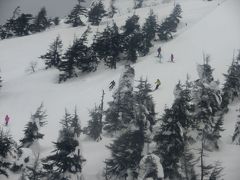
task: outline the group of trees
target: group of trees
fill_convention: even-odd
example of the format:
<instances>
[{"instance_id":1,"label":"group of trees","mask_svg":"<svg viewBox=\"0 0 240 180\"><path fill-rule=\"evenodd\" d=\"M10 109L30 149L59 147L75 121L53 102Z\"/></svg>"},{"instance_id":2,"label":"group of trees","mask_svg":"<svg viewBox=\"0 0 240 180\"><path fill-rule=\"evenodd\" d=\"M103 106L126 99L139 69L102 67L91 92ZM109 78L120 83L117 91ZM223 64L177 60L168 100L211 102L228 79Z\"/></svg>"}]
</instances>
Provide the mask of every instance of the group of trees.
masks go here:
<instances>
[{"instance_id":1,"label":"group of trees","mask_svg":"<svg viewBox=\"0 0 240 180\"><path fill-rule=\"evenodd\" d=\"M91 4L89 12L81 3L86 1L84 0L78 0L78 2L74 7L70 13L67 17L67 20L65 21L67 24L71 24L74 27L80 26L84 26L85 25L82 19L85 17L88 17L88 21L93 25L99 25L100 22L103 17L107 15L105 9L104 11L104 6L101 0L95 2L95 1ZM115 13L115 11L112 11L112 13Z\"/></svg>"},{"instance_id":2,"label":"group of trees","mask_svg":"<svg viewBox=\"0 0 240 180\"><path fill-rule=\"evenodd\" d=\"M58 18L51 19L47 17L47 13L45 7L41 8L39 12L35 17L31 14L26 14L21 12L20 7L17 7L14 11L12 17L8 19L6 23L0 26L0 38L3 39L10 38L16 36L23 36L43 31L49 27L54 24L57 25L59 22Z\"/></svg>"},{"instance_id":3,"label":"group of trees","mask_svg":"<svg viewBox=\"0 0 240 180\"><path fill-rule=\"evenodd\" d=\"M48 52L40 57L45 60L46 68L54 67L58 68L61 72L59 76L59 82L64 81L69 78L73 77L78 76L79 72L90 72L96 70L99 62L104 62L106 66L112 68L116 68L116 64L121 60L126 60L132 62L136 62L138 56L144 56L148 54L150 49L152 46L152 41L155 37L155 35L159 26L157 23L156 17L152 11L151 11L142 28L140 27L139 22L139 16L134 15L126 20L125 24L122 28L122 33L114 22L111 26L109 25L101 32L97 32L91 45L92 46L87 46L87 36L90 31L90 27L84 32L80 38L75 38L73 44L68 48L64 54L62 54L62 42L59 36L54 41L50 46ZM180 6L176 5L171 16L173 20L179 22L181 10Z\"/></svg>"},{"instance_id":4,"label":"group of trees","mask_svg":"<svg viewBox=\"0 0 240 180\"><path fill-rule=\"evenodd\" d=\"M90 119L87 127L82 130L76 110L73 114L69 114L66 110L64 118L61 121L62 127L59 133L59 138L54 144L54 149L51 154L46 157L41 157L38 150L40 145L38 140L43 139L44 135L40 132L41 128L46 125L46 112L42 104L31 117L30 121L26 125L24 131L24 137L20 140L21 144L18 146L6 129L0 129L0 174L7 176L9 171L20 173L21 179L64 179L68 179L81 176L82 166L85 160L82 156L79 145L79 137L82 131L93 139L97 141L101 140L103 135L110 135L116 138L108 147L111 152L111 157L105 160L106 167L104 175L106 179L138 179L151 178L159 180L166 178L171 180L178 179L212 180L220 178L223 169L219 162L212 164L207 163L206 157L209 150L214 150L219 149L218 142L221 136L221 131L223 131L223 115L227 110L228 104L237 98L240 91L239 79L234 78L240 70L240 66L236 66L240 61L239 54L229 68L222 92L219 86L219 82L215 80L212 74L213 70L209 63L209 56L205 57L203 65L198 65L198 69L199 79L192 81L188 80L184 83L179 82L174 91L175 99L171 107L166 107L164 113L160 119L156 119L155 104L151 94L152 90L151 86L146 80L140 79L136 88L134 85L135 71L130 65L126 65L123 73L120 78L118 86L113 95L113 100L109 102L108 108L104 111L104 91L103 91L100 105L90 111ZM240 140L239 120L236 125L235 131L232 139L234 144L239 144ZM23 156L29 147L33 152L32 156ZM196 143L200 146L198 150L192 148ZM229 97L229 101L224 101L225 96ZM226 94L226 89L234 93Z\"/></svg>"},{"instance_id":5,"label":"group of trees","mask_svg":"<svg viewBox=\"0 0 240 180\"><path fill-rule=\"evenodd\" d=\"M40 157L40 148L39 140L43 139L44 135L40 131L42 126L46 125L46 109L45 111L42 103L37 109L35 113L31 115L31 119L26 125L24 131L24 137L20 141L21 144L19 145L14 141L8 131L4 129L0 129L0 174L4 175L8 177L9 171L20 173L20 180L30 180L34 179L37 180L44 179L48 180L53 179L70 180L75 177L80 178L81 177L82 165L86 160L83 158L80 149L79 138L82 131L79 122L79 118L75 109L74 114L69 114L66 109L64 118L61 120L62 128L59 132L59 137L57 141L53 143L55 148L49 156L45 157ZM32 153L27 153L29 148Z\"/></svg>"},{"instance_id":6,"label":"group of trees","mask_svg":"<svg viewBox=\"0 0 240 180\"><path fill-rule=\"evenodd\" d=\"M219 149L218 142L221 136L223 129L223 116L226 111L227 106L223 100L226 95L219 87L219 82L215 80L212 74L213 70L209 64L209 56L204 57L204 63L198 66L199 79L192 81L187 80L184 84L180 83L177 84L174 92L175 96L175 100L170 108L166 108L165 112L159 120L156 120L153 100L149 93L152 91L149 84L145 81L141 79L137 87L137 91L134 91L134 69L128 66L120 79L119 86L115 91L113 95L113 101L109 102L109 108L105 111L103 124L101 124L106 133L111 134L117 138L108 147L111 151L111 157L105 161L106 165L106 169L105 175L107 179L137 179L144 174L144 178L149 177L157 179L163 178L157 176L157 170L161 169L156 162L163 164L164 178L172 179L209 179L209 180L221 178L223 169L219 162L212 164L207 164L206 156L208 151L213 151ZM234 100L238 95L240 86L236 85L239 79L234 79L235 83L232 84L232 79L226 78L224 89L229 88L237 92L235 93L230 93L230 100ZM238 145L240 141L240 127L238 121L232 141ZM191 148L196 142L201 145L198 150ZM239 61L239 56L234 62L229 69L232 69ZM233 76L233 72L229 71L226 77ZM152 142L156 142L154 148L148 145ZM236 69L235 73L238 73Z\"/></svg>"}]
</instances>

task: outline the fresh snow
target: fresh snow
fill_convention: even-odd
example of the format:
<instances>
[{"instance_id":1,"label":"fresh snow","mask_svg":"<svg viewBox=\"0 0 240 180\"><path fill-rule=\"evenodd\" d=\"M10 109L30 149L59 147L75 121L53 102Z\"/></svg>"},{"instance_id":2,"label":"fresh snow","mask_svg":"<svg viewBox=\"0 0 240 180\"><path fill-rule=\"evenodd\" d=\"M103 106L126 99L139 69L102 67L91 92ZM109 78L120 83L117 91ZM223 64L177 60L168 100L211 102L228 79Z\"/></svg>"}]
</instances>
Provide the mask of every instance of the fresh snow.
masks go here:
<instances>
[{"instance_id":1,"label":"fresh snow","mask_svg":"<svg viewBox=\"0 0 240 180\"><path fill-rule=\"evenodd\" d=\"M108 90L109 83L113 80L117 83L124 67L120 64L116 70L111 70L101 66L98 71L90 74L84 74L80 77L73 79L61 84L57 84L58 71L53 69L49 70L44 70L43 62L38 57L46 52L51 42L59 35L63 41L65 50L73 42L74 36L80 36L88 27L74 28L62 23L61 25L50 29L44 32L24 37L15 38L0 41L0 62L1 74L3 81L3 86L0 92L0 116L2 120L1 124L4 124L4 118L7 113L10 116L9 129L15 140L18 140L23 137L23 130L26 123L30 120L31 114L43 102L48 115L47 119L48 123L42 130L45 135L43 140L40 141L42 153L42 157L54 150L52 142L57 140L60 120L63 118L66 107L69 112L73 112L76 106L83 127L87 125L88 120L90 119L88 111L100 102L102 90L106 91L104 108L106 109L108 101L112 100L112 91ZM135 79L137 80L141 77L146 77L153 86L158 77L161 81L160 89L152 93L156 104L156 110L160 117L166 105L170 106L174 99L173 91L175 86L179 80L185 81L188 73L192 81L197 78L197 64L202 63L203 53L210 54L211 59L210 63L214 69L214 77L222 83L224 79L223 75L227 70L232 60L234 49L240 48L240 0L215 0L211 1L195 0L175 0L181 4L183 11L183 17L178 31L173 40L165 43L161 42L155 42L155 46L151 50L148 56L138 58L137 63L133 65L136 75ZM239 168L240 158L240 146L232 145L230 140L233 133L238 113L235 109L239 108L239 103L230 108L229 112L225 117L225 122L224 129L226 129L222 134L222 141L219 152L212 152L209 158L212 161L221 161L224 168L224 179L229 180L239 180L240 174ZM86 180L101 180L104 166L104 160L110 156L110 152L105 146L114 140L105 136L101 142L94 142L83 136L82 137L81 143L82 149L82 154L87 160L83 168L83 173ZM151 8L158 16L158 22L160 22L170 13L173 8L174 0L164 0L160 1L152 0L147 0L143 8L132 11L132 1L128 0L115 0L119 12L113 17L119 27L123 25L126 19L135 13L140 16L140 23L143 24ZM91 37L97 30L101 31L109 23L113 21L105 17L99 28L92 26L92 34L89 39L91 42ZM38 62L37 72L32 74L25 72L31 62ZM156 57L158 46L162 46L162 63L159 63ZM168 63L171 52L175 57L175 63ZM17 179L17 176L11 176L11 180ZM5 180L5 177L0 176L0 180ZM109 0L103 1L108 4Z\"/></svg>"}]
</instances>

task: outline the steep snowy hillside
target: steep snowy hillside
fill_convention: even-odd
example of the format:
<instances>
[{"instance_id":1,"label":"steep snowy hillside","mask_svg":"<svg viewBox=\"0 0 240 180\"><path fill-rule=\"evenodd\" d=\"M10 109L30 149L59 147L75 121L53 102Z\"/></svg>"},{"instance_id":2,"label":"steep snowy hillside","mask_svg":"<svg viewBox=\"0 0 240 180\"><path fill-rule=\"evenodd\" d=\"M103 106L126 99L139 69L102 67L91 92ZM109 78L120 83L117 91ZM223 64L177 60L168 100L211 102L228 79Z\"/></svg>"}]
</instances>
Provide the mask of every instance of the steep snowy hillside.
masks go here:
<instances>
[{"instance_id":1,"label":"steep snowy hillside","mask_svg":"<svg viewBox=\"0 0 240 180\"><path fill-rule=\"evenodd\" d=\"M57 84L57 79L58 71L54 69L48 70L43 70L43 63L38 57L46 52L51 42L55 39L57 35L60 35L65 49L71 44L75 36L81 35L87 27L73 28L65 24L61 24L55 28L42 33L23 37L0 41L0 61L1 75L3 79L3 86L0 92L0 116L2 120L7 113L10 116L9 129L15 140L19 140L23 135L24 126L30 118L30 116L42 102L47 110L47 126L42 129L45 136L44 140L40 141L43 156L52 151L53 146L52 142L56 141L60 126L59 121L63 118L65 107L72 113L77 106L78 113L83 127L87 124L89 117L88 110L93 108L95 103L99 104L102 90L106 91L104 108L108 107L107 102L112 99L112 91L108 90L109 83L114 79L117 83L123 69L123 65L118 65L117 70L112 70L101 67L98 71L88 74L84 74L80 77L72 79L62 84ZM211 1L193 0L176 0L181 4L183 11L183 17L179 27L178 31L173 40L165 43L156 42L155 43L148 56L138 58L137 63L133 65L136 73L136 79L146 77L152 85L158 77L162 83L160 89L152 93L156 104L156 110L159 117L163 112L165 105L170 106L174 99L173 90L176 84L180 80L185 80L188 73L192 80L197 77L196 65L202 62L203 53L209 53L211 57L211 64L214 69L214 76L222 82L224 81L223 73L227 71L232 59L234 49L240 48L240 0L215 0ZM234 105L225 117L225 130L222 135L222 142L220 150L211 154L211 161L220 160L224 168L224 179L229 180L239 180L240 147L231 145L229 140L234 128L236 116L239 115L234 110L240 106ZM82 153L87 160L83 168L83 173L86 180L92 180L103 179L101 176L105 165L104 160L110 156L110 152L105 146L112 142L113 139L105 137L102 141L98 142L91 141L84 137L82 137L81 145L83 150ZM118 26L122 26L127 18L134 13L140 16L141 25L152 8L158 18L159 23L172 11L174 0L147 0L143 7L134 11L129 0L123 0L115 2L118 8L118 12L114 18ZM38 72L29 75L26 71L32 61L38 61ZM92 27L92 35L88 38L91 43L91 38L97 30L102 30L112 19L105 18L101 23L100 28ZM163 62L159 63L156 57L158 46L162 46ZM175 63L169 63L171 52L175 57ZM5 177L0 176L0 180L5 180ZM17 177L12 176L11 180L17 179ZM107 0L104 2L108 4Z\"/></svg>"}]
</instances>

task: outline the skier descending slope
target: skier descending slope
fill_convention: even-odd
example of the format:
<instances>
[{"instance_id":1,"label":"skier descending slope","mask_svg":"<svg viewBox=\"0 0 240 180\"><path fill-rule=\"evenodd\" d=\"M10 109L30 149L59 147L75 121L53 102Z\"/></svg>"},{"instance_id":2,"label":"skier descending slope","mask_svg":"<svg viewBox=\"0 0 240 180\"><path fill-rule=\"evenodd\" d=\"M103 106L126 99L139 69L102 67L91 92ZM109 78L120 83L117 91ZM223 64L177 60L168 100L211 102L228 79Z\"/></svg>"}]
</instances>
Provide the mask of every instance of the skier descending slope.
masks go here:
<instances>
[{"instance_id":1,"label":"skier descending slope","mask_svg":"<svg viewBox=\"0 0 240 180\"><path fill-rule=\"evenodd\" d=\"M155 83L156 85L155 90L157 90L161 84L160 80L158 78L157 81Z\"/></svg>"},{"instance_id":2,"label":"skier descending slope","mask_svg":"<svg viewBox=\"0 0 240 180\"><path fill-rule=\"evenodd\" d=\"M115 84L116 84L114 80L110 82L109 90L112 90L114 88Z\"/></svg>"}]
</instances>

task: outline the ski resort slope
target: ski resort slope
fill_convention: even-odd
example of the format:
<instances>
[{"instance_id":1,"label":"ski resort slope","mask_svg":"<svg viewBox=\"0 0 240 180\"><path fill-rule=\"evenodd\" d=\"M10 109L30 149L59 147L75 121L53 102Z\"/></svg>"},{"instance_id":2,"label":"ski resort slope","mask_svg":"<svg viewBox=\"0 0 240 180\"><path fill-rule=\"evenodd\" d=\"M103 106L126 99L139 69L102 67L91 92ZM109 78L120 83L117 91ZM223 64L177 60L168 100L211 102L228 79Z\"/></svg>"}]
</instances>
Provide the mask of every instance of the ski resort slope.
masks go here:
<instances>
[{"instance_id":1,"label":"ski resort slope","mask_svg":"<svg viewBox=\"0 0 240 180\"><path fill-rule=\"evenodd\" d=\"M99 104L102 90L106 91L104 108L107 109L107 102L111 100L111 96L112 92L108 90L109 83L114 79L117 83L124 66L118 66L117 70L111 70L101 66L98 71L90 74L83 74L80 78L73 79L61 84L57 84L58 70L44 70L42 61L37 58L46 52L51 42L59 35L63 41L65 50L71 44L74 37L82 34L86 28L71 28L63 24L46 32L24 37L0 41L0 60L1 74L4 82L0 94L0 116L2 120L7 113L10 117L9 129L15 140L19 140L23 135L24 125L29 121L31 113L43 102L48 114L47 120L49 124L41 130L45 135L44 140L40 141L41 149L43 157L53 150L52 142L57 140L58 134L60 127L59 121L61 120L66 107L72 114L76 106L83 127L87 125L89 118L88 110L94 107L95 104ZM148 56L140 57L134 66L136 74L136 80L141 77L147 78L153 86L158 77L162 83L159 90L153 92L154 100L156 104L156 111L160 117L166 105L170 107L174 99L173 93L174 87L179 80L185 81L188 73L192 81L197 78L197 74L196 65L202 62L203 53L211 55L211 64L214 69L214 76L223 83L223 75L227 70L232 60L234 49L240 48L240 0L216 0L211 2L199 0L178 0L183 10L183 17L178 31L173 40L165 43L156 42ZM221 160L224 169L224 179L229 180L239 180L240 174L239 168L240 160L240 147L231 145L229 139L232 134L237 114L234 109L239 106L235 104L225 118L225 130L222 135L221 149L217 152L210 153L209 161ZM87 160L83 168L83 173L86 180L100 180L104 166L104 160L110 156L110 153L105 146L112 142L112 139L106 138L99 142L94 142L82 136L82 154ZM134 12L141 17L140 21L142 24L151 8L158 16L159 22L170 13L174 1L168 0L163 0L162 4L149 0L147 5L141 9ZM133 14L128 9L125 13L123 6L127 6L127 0L124 0L120 9L121 13L116 15L115 20L118 25L123 25L125 19ZM38 71L32 74L25 73L25 71L31 61L38 61ZM161 45L163 54L162 63L156 57L157 49ZM98 29L103 29L106 24L111 20L106 19ZM175 63L168 62L172 52L175 58ZM18 179L11 176L11 180ZM6 178L0 176L1 180ZM93 28L94 32L98 28Z\"/></svg>"}]
</instances>

